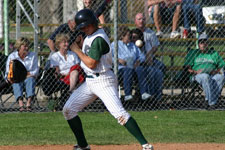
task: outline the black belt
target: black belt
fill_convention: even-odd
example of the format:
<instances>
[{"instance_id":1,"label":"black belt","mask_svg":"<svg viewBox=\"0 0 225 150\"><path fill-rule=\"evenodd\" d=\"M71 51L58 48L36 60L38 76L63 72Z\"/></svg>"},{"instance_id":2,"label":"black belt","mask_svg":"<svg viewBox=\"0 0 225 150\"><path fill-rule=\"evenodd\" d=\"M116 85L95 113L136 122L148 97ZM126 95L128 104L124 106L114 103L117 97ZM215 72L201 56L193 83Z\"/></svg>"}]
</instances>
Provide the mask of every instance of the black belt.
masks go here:
<instances>
[{"instance_id":1,"label":"black belt","mask_svg":"<svg viewBox=\"0 0 225 150\"><path fill-rule=\"evenodd\" d=\"M86 75L86 78L94 78L94 76L95 75L97 77L99 77L101 73L93 73L94 75L90 75ZM114 70L110 68L111 72L112 71ZM104 71L103 73L105 73ZM106 70L106 72L107 72L107 71Z\"/></svg>"},{"instance_id":2,"label":"black belt","mask_svg":"<svg viewBox=\"0 0 225 150\"><path fill-rule=\"evenodd\" d=\"M86 75L86 78L94 78L94 76L92 75ZM93 74L97 77L100 76L100 73L95 73Z\"/></svg>"}]
</instances>

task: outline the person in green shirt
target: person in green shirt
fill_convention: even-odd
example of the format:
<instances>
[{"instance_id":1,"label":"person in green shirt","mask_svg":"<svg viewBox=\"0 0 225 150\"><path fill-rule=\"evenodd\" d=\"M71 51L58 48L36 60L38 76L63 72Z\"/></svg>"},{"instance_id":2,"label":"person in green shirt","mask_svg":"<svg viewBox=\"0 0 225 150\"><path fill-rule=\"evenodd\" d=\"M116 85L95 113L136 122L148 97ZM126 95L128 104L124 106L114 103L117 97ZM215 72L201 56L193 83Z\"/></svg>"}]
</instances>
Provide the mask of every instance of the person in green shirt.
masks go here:
<instances>
[{"instance_id":1,"label":"person in green shirt","mask_svg":"<svg viewBox=\"0 0 225 150\"><path fill-rule=\"evenodd\" d=\"M205 100L208 101L208 107L213 108L215 108L217 102L222 90L224 83L224 74L223 69L225 65L225 63L221 56L213 49L209 49L208 46L208 36L205 34L201 34L198 39L198 41L199 49L190 51L186 57L185 66L187 66L190 73L193 74L192 79L192 81L197 81L202 87L204 91L205 95Z\"/></svg>"}]
</instances>

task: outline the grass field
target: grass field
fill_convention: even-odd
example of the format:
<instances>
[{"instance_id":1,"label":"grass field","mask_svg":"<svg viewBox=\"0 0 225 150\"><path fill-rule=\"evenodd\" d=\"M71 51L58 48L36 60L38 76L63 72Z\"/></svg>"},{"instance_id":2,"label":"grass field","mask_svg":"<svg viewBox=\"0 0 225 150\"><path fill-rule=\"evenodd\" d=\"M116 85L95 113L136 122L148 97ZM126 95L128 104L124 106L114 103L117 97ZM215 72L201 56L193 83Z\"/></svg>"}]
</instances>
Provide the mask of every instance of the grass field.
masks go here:
<instances>
[{"instance_id":1,"label":"grass field","mask_svg":"<svg viewBox=\"0 0 225 150\"><path fill-rule=\"evenodd\" d=\"M130 112L134 118L135 118L147 139L152 142L157 143L225 143L225 112L223 111L150 111L146 112ZM18 113L0 114L0 145L44 145L49 144L53 145L58 144L75 144L74 137L68 125L61 112L51 112L47 113ZM80 115L87 138L90 144L104 145L109 144L127 144L138 143L127 131L124 127L119 125L115 119L107 112L103 113L90 113L82 112Z\"/></svg>"}]
</instances>

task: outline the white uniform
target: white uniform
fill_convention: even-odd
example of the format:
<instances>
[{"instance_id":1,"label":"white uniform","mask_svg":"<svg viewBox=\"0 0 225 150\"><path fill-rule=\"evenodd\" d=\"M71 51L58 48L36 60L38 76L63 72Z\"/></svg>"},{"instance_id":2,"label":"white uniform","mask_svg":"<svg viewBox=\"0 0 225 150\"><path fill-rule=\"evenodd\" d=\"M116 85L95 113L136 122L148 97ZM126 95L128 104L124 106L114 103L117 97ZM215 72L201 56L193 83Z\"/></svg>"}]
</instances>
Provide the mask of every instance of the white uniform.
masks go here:
<instances>
[{"instance_id":1,"label":"white uniform","mask_svg":"<svg viewBox=\"0 0 225 150\"><path fill-rule=\"evenodd\" d=\"M66 103L63 109L64 117L68 120L74 118L77 114L77 112L82 110L86 106L92 102L98 97L101 99L108 110L115 118L117 118L120 124L124 125L130 116L123 107L121 102L119 98L118 90L118 86L117 79L111 68L112 68L112 54L111 49L108 53L101 56L99 63L95 69L89 69L81 60L81 66L84 70L87 75L86 81L76 90L72 94ZM101 37L107 42L110 48L110 42L106 34L103 29L98 29L96 32L90 35L85 38L82 50L87 56L91 46L91 45L95 38Z\"/></svg>"}]
</instances>

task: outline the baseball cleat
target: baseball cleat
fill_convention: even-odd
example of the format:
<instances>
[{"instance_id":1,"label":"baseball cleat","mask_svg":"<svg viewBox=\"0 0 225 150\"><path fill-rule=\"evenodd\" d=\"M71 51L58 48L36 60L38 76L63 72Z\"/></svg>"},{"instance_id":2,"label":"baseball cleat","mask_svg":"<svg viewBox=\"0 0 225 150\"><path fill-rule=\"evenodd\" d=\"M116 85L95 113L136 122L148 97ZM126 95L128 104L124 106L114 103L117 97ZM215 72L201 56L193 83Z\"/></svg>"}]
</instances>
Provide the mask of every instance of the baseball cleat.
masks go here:
<instances>
[{"instance_id":1,"label":"baseball cleat","mask_svg":"<svg viewBox=\"0 0 225 150\"><path fill-rule=\"evenodd\" d=\"M82 148L78 145L77 144L75 145L73 150L90 150L90 146L89 145L83 148Z\"/></svg>"},{"instance_id":2,"label":"baseball cleat","mask_svg":"<svg viewBox=\"0 0 225 150\"><path fill-rule=\"evenodd\" d=\"M153 146L150 144L149 144L142 145L143 149L141 150L154 150Z\"/></svg>"}]
</instances>

